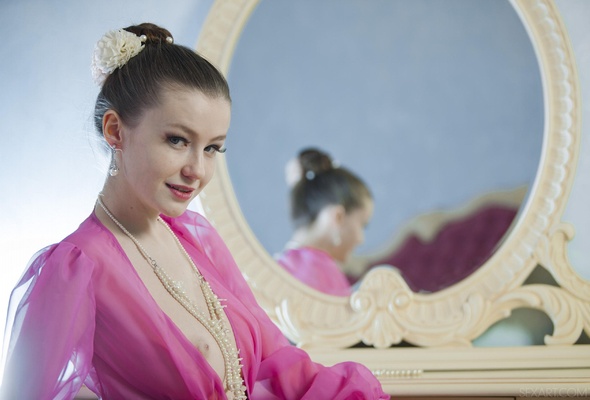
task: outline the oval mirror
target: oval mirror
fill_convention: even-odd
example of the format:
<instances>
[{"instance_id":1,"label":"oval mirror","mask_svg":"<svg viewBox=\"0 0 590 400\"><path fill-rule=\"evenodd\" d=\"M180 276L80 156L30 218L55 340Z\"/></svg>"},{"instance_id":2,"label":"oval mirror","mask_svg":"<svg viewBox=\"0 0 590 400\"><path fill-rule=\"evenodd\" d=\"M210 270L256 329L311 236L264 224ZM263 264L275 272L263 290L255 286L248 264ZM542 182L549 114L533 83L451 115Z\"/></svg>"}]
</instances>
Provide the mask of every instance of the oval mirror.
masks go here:
<instances>
[{"instance_id":1,"label":"oval mirror","mask_svg":"<svg viewBox=\"0 0 590 400\"><path fill-rule=\"evenodd\" d=\"M435 293L415 293L395 268L374 267L363 278L351 297L330 296L314 290L295 280L275 263L269 251L263 246L246 219L235 194L225 157L218 158L218 170L215 177L200 197L203 212L224 238L261 305L292 341L303 347L329 349L350 347L360 342L378 348L384 348L404 341L421 346L467 346L493 323L503 318L515 307L533 307L542 309L554 321L555 331L545 342L571 344L579 337L583 325L562 324L564 315L582 320L583 307L568 293L583 293L588 284L579 277L559 256L572 233L571 228L559 221L572 184L579 143L579 114L574 113L579 103L579 93L575 84L577 77L566 35L552 2L544 0L528 1L512 0L511 4L524 24L534 47L539 66L533 74L541 72L544 120L542 131L542 151L534 179L511 227L498 243L490 257L469 276ZM242 30L258 3L254 0L226 0L214 2L196 48L230 76L230 63ZM533 269L540 264L552 266L552 274L564 289L521 286ZM562 299L560 304L567 308L567 313L545 301L539 300L540 296ZM277 191L284 190L282 182L279 188L265 187L264 193L251 189L251 195L263 198L270 189ZM266 169L282 170L281 159L263 163ZM281 61L274 59L261 64L260 59L249 68L269 67ZM273 156L256 152L247 156L251 159ZM233 135L252 135L257 133L233 131ZM323 42L324 49L329 53L331 42ZM511 147L504 137L499 146ZM297 18L295 13L278 18ZM525 100L538 104L539 98ZM240 113L238 101L233 111ZM256 110L263 114L270 110ZM336 153L336 158L347 157ZM243 151L233 147L232 152ZM530 134L541 135L539 131Z\"/></svg>"},{"instance_id":2,"label":"oval mirror","mask_svg":"<svg viewBox=\"0 0 590 400\"><path fill-rule=\"evenodd\" d=\"M527 32L509 1L475 2L469 0L429 1L344 1L299 2L276 0L259 3L241 33L228 75L233 99L232 123L228 137L228 170L239 206L258 240L271 255L281 251L291 235L287 187L284 177L284 165L304 147L318 146L365 179L374 196L375 211L366 233L366 242L344 267L352 283L374 265L388 264L396 267L414 292L436 292L465 278L488 259L508 231L535 176L540 159L543 136L543 98L538 63Z\"/></svg>"}]
</instances>

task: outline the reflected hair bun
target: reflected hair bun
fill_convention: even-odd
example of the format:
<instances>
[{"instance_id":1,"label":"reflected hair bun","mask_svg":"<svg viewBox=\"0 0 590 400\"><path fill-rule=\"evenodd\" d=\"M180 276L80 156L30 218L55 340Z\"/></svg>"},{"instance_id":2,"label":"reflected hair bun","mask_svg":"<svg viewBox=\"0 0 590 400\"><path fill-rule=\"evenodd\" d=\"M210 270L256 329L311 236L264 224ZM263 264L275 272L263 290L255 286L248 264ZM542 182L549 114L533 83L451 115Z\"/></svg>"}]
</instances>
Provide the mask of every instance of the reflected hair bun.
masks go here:
<instances>
[{"instance_id":1,"label":"reflected hair bun","mask_svg":"<svg viewBox=\"0 0 590 400\"><path fill-rule=\"evenodd\" d=\"M316 148L307 148L299 152L298 158L302 173L302 178L304 177L309 180L314 179L317 175L331 170L335 168L334 163L330 155Z\"/></svg>"}]
</instances>

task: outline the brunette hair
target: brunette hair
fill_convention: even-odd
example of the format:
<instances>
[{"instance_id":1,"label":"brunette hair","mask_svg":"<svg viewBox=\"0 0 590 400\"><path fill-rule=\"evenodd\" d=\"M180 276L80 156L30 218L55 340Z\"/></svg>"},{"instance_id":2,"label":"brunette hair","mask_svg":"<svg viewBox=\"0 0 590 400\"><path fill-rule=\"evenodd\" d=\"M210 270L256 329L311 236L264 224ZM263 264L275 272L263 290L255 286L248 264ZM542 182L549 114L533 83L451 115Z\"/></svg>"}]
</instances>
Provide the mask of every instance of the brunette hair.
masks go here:
<instances>
[{"instance_id":1,"label":"brunette hair","mask_svg":"<svg viewBox=\"0 0 590 400\"><path fill-rule=\"evenodd\" d=\"M323 208L330 205L342 205L347 213L361 207L367 199L372 199L372 194L363 180L346 168L335 165L330 155L316 148L307 148L299 152L297 159L301 168L301 175L299 181L292 187L290 195L291 211L291 218L295 228L307 226L313 223Z\"/></svg>"},{"instance_id":2,"label":"brunette hair","mask_svg":"<svg viewBox=\"0 0 590 400\"><path fill-rule=\"evenodd\" d=\"M121 67L113 71L104 82L95 104L94 121L96 130L102 138L102 123L105 112L111 109L116 111L124 122L131 125L135 124L143 111L160 103L162 89L193 88L212 98L224 98L231 102L229 88L226 80L220 72L209 62L190 48L172 43L172 36L169 31L154 24L148 23L143 24L128 27L123 29L139 36L146 35L145 48Z\"/></svg>"}]
</instances>

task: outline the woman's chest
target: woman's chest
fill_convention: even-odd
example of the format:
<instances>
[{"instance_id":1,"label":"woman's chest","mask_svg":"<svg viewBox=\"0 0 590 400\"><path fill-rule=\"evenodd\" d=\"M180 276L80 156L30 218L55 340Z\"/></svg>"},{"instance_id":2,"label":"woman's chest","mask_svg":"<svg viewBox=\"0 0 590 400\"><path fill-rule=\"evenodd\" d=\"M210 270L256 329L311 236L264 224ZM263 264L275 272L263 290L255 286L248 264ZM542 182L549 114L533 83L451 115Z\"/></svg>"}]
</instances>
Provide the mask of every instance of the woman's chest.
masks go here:
<instances>
[{"instance_id":1,"label":"woman's chest","mask_svg":"<svg viewBox=\"0 0 590 400\"><path fill-rule=\"evenodd\" d=\"M228 373L227 369L228 355L235 354L237 348L232 326L215 292L211 290L189 263L181 258L171 260L169 270L151 265L144 259L135 257L132 252L128 259L133 265L119 265L117 269L109 267L102 282L109 282L103 288L100 302L101 325L113 334L113 326L118 327L116 335L121 342L127 342L140 359L167 357L171 354L176 358L185 358L184 363L197 367L201 357L222 381ZM234 313L233 318L242 319L240 313ZM119 293L125 293L124 298L117 299ZM219 287L219 282L215 281L215 287ZM224 298L228 297L226 292Z\"/></svg>"}]
</instances>

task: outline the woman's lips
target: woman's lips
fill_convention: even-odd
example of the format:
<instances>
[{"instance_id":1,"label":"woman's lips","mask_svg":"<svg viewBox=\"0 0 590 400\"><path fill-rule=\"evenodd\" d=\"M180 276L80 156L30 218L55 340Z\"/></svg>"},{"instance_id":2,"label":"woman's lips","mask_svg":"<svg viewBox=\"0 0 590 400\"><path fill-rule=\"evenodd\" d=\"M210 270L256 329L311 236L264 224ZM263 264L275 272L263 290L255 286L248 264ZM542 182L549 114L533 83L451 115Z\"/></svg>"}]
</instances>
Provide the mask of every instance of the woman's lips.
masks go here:
<instances>
[{"instance_id":1,"label":"woman's lips","mask_svg":"<svg viewBox=\"0 0 590 400\"><path fill-rule=\"evenodd\" d=\"M193 188L181 185L166 184L174 196L182 200L189 200L192 198L192 194L195 190Z\"/></svg>"}]
</instances>

